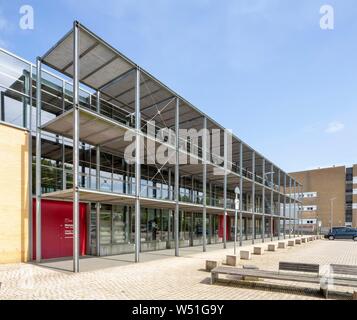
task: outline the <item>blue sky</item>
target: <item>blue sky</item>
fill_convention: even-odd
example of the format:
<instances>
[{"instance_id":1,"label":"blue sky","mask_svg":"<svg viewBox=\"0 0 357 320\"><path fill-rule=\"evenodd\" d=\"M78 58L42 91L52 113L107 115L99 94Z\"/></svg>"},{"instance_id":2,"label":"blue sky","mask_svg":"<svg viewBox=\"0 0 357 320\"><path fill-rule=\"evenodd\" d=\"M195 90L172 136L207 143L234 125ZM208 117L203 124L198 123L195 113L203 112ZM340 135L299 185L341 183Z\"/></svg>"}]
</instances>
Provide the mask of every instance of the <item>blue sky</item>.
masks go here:
<instances>
[{"instance_id":1,"label":"blue sky","mask_svg":"<svg viewBox=\"0 0 357 320\"><path fill-rule=\"evenodd\" d=\"M11 1L0 0L0 45L13 52L31 61L43 53L71 28L73 19L77 19L192 103L226 127L231 129L242 139L285 170L294 171L317 167L357 163L357 5L355 0L234 0L230 1L190 0L103 0ZM19 25L19 7L25 4L33 5L35 20L34 30L20 30ZM323 30L319 28L320 7L325 4L333 5L335 13L335 30Z\"/></svg>"}]
</instances>

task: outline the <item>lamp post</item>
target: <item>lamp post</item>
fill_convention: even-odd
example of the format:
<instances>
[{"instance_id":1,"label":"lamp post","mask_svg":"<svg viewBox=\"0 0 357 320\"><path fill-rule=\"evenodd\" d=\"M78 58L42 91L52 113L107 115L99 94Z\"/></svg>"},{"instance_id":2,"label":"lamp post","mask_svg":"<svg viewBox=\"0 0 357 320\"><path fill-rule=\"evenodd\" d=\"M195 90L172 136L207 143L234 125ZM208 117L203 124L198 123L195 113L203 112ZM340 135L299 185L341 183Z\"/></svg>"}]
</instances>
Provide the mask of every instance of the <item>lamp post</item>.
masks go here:
<instances>
[{"instance_id":1,"label":"lamp post","mask_svg":"<svg viewBox=\"0 0 357 320\"><path fill-rule=\"evenodd\" d=\"M236 254L236 249L237 231L237 219L238 211L240 204L239 196L240 194L240 188L238 187L236 187L234 191L235 191L235 215L234 232L234 254Z\"/></svg>"},{"instance_id":2,"label":"lamp post","mask_svg":"<svg viewBox=\"0 0 357 320\"><path fill-rule=\"evenodd\" d=\"M330 199L331 206L331 210L330 223L330 230L332 230L333 226L333 201L337 198L335 197L334 197Z\"/></svg>"}]
</instances>

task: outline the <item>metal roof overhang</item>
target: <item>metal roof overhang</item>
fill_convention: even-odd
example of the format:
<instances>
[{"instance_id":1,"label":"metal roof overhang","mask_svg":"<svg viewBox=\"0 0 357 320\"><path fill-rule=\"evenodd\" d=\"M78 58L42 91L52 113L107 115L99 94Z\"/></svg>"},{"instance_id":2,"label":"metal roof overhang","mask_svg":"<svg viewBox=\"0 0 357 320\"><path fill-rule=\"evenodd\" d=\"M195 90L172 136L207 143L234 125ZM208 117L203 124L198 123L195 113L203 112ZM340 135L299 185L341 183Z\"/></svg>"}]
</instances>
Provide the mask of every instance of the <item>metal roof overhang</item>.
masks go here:
<instances>
[{"instance_id":1,"label":"metal roof overhang","mask_svg":"<svg viewBox=\"0 0 357 320\"><path fill-rule=\"evenodd\" d=\"M79 136L80 141L87 143L93 146L102 146L102 150L106 150L114 154L124 154L125 148L133 141L124 141L124 135L129 130L135 132L133 128L128 127L90 110L83 108L79 108L79 121L80 125ZM71 109L42 125L43 130L69 138L73 138L73 109ZM181 156L186 156L188 163L180 165L180 170L183 175L198 176L202 175L202 160L191 154L181 151ZM223 183L223 175L216 175L214 169L220 170L218 166L208 162L207 167L207 177L209 181ZM153 155L149 153L149 149L145 148L145 154L152 159ZM174 167L169 162L161 166L164 168ZM162 143L155 140L156 150ZM164 144L169 148L175 149L173 145ZM191 162L195 159L195 163Z\"/></svg>"},{"instance_id":2,"label":"metal roof overhang","mask_svg":"<svg viewBox=\"0 0 357 320\"><path fill-rule=\"evenodd\" d=\"M79 197L81 202L98 202L111 204L124 205L135 205L135 196L131 195L121 194L88 189L79 188ZM142 197L140 199L142 207L151 208L157 208L168 209L175 210L175 201L166 200L158 199L153 199ZM72 201L73 197L73 189L67 189L65 190L57 191L43 194L42 197L46 199L60 200L65 201ZM179 202L180 210L183 210L193 212L203 212L203 206L199 204L195 204L184 202ZM223 212L223 208L208 206L206 207L207 213L214 213L218 214ZM232 209L227 209L227 213L232 213L235 211Z\"/></svg>"},{"instance_id":3,"label":"metal roof overhang","mask_svg":"<svg viewBox=\"0 0 357 320\"><path fill-rule=\"evenodd\" d=\"M107 149L116 152L119 150L124 150L126 146L132 142L124 140L124 135L129 128L124 125L121 125L117 122L86 109L80 108L79 111L79 129L80 135L79 137L80 141L87 143L94 146L98 145L103 146ZM73 109L70 110L44 124L41 128L46 131L60 135L69 138L73 138Z\"/></svg>"},{"instance_id":4,"label":"metal roof overhang","mask_svg":"<svg viewBox=\"0 0 357 320\"><path fill-rule=\"evenodd\" d=\"M94 90L102 92L102 98L130 112L134 112L134 102L132 98L134 87L132 84L134 77L134 69L140 68L142 76L140 80L142 89L141 96L141 112L150 119L157 115L158 107L160 103L165 104L170 98L177 97L181 100L180 109L188 111L182 112L187 120L197 119L196 125L202 128L200 116L206 116L208 121L208 127L216 127L224 130L224 128L214 120L203 113L186 100L177 94L110 45L77 21L75 22L79 28L79 36L80 40L79 49L79 81ZM73 29L72 29L50 49L41 58L44 63L56 70L72 78L73 74ZM160 115L160 120L167 124L168 127L173 126L172 112L169 112L165 121L164 115ZM250 152L255 150L244 142L244 149ZM242 142L234 135L232 135L234 142ZM236 162L238 153L233 153L233 158ZM256 156L262 156L256 151ZM169 109L165 111L171 111L172 104ZM275 169L279 169L275 164ZM286 174L282 169L281 171Z\"/></svg>"}]
</instances>

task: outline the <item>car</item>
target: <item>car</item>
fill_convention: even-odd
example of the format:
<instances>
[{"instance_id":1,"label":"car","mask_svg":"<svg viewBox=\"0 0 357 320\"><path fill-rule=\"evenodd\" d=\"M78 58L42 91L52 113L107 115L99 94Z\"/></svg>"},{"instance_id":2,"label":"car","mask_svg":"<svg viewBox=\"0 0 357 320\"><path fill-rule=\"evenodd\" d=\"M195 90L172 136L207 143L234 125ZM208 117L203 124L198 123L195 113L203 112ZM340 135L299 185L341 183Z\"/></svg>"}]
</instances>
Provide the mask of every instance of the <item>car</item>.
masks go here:
<instances>
[{"instance_id":1,"label":"car","mask_svg":"<svg viewBox=\"0 0 357 320\"><path fill-rule=\"evenodd\" d=\"M342 227L333 227L329 232L326 237L330 240L341 239L352 239L355 241L357 241L357 230L356 228Z\"/></svg>"}]
</instances>

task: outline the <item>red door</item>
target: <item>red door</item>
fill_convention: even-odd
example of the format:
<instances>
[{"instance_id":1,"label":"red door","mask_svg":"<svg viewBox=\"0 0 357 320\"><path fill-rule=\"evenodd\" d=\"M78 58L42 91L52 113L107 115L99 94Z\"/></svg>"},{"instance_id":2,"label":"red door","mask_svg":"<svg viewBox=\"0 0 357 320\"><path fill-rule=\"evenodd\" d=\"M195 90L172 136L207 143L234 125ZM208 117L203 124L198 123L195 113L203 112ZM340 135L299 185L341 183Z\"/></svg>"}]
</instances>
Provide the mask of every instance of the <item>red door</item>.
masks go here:
<instances>
[{"instance_id":1,"label":"red door","mask_svg":"<svg viewBox=\"0 0 357 320\"><path fill-rule=\"evenodd\" d=\"M72 202L68 202L47 200L41 200L41 221L42 237L41 241L42 251L42 259L47 259L73 256L73 206ZM87 212L87 205L83 203L80 203L79 210L79 221L80 225L79 229L80 233L80 255L86 255L87 224L87 220L86 216ZM33 200L33 260L36 256L36 200Z\"/></svg>"},{"instance_id":2,"label":"red door","mask_svg":"<svg viewBox=\"0 0 357 320\"><path fill-rule=\"evenodd\" d=\"M218 236L223 239L224 229L224 215L219 215L219 221L218 232ZM227 216L226 225L226 240L230 240L230 221L229 216Z\"/></svg>"}]
</instances>

